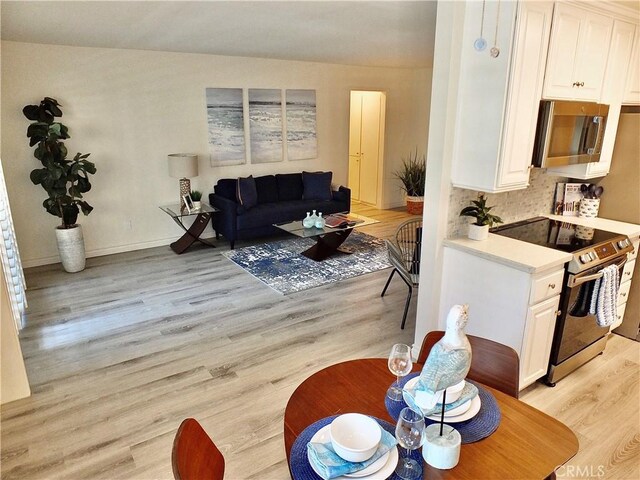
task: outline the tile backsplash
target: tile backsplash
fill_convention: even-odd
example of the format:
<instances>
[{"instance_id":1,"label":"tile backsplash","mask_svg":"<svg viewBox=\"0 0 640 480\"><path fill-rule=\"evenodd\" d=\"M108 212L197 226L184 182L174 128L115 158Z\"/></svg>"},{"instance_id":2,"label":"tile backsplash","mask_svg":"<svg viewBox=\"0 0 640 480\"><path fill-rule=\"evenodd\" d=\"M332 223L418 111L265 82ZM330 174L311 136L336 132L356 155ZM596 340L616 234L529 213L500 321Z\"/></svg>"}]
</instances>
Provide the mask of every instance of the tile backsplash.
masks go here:
<instances>
[{"instance_id":1,"label":"tile backsplash","mask_svg":"<svg viewBox=\"0 0 640 480\"><path fill-rule=\"evenodd\" d=\"M543 169L536 168L531 171L530 184L526 189L494 194L486 194L488 205L495 206L491 212L501 217L505 223L510 223L552 212L555 190L557 182L566 182L568 178L549 175L545 173ZM466 225L473 220L468 217L460 217L459 212L473 200L477 198L479 192L453 187L450 196L450 207L447 232L449 237L465 236L467 232Z\"/></svg>"}]
</instances>

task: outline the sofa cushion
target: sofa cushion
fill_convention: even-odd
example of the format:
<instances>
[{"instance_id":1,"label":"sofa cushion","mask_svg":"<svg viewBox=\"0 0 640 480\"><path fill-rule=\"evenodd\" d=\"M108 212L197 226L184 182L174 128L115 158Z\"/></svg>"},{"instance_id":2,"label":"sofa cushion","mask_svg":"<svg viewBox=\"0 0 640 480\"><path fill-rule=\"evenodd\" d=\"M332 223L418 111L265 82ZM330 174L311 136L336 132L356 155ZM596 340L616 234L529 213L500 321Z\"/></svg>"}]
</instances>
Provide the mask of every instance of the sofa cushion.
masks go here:
<instances>
[{"instance_id":1,"label":"sofa cushion","mask_svg":"<svg viewBox=\"0 0 640 480\"><path fill-rule=\"evenodd\" d=\"M245 178L243 177L239 177L237 183L237 201L247 210L257 205L258 198L256 184L255 179L251 176Z\"/></svg>"},{"instance_id":2,"label":"sofa cushion","mask_svg":"<svg viewBox=\"0 0 640 480\"><path fill-rule=\"evenodd\" d=\"M278 190L277 183L276 179L274 175L267 175L265 176L255 177L255 181L257 192L257 203L260 204L276 202L278 201Z\"/></svg>"},{"instance_id":3,"label":"sofa cushion","mask_svg":"<svg viewBox=\"0 0 640 480\"><path fill-rule=\"evenodd\" d=\"M303 186L303 200L316 200L327 201L332 199L331 183L332 177L332 172L308 172L304 171L302 174Z\"/></svg>"},{"instance_id":4,"label":"sofa cushion","mask_svg":"<svg viewBox=\"0 0 640 480\"><path fill-rule=\"evenodd\" d=\"M305 216L306 212L310 212L315 209L317 213L322 212L323 216L332 213L344 211L344 203L335 201L315 201L296 200L292 201L280 201L276 203L266 204L260 204L241 215L237 215L237 226L238 230L254 228L277 223L282 223L299 220L301 221Z\"/></svg>"},{"instance_id":5,"label":"sofa cushion","mask_svg":"<svg viewBox=\"0 0 640 480\"><path fill-rule=\"evenodd\" d=\"M277 183L278 193L278 200L283 201L302 200L303 191L302 174L300 173L294 173L292 174L277 174L275 175Z\"/></svg>"},{"instance_id":6,"label":"sofa cushion","mask_svg":"<svg viewBox=\"0 0 640 480\"><path fill-rule=\"evenodd\" d=\"M237 201L237 179L219 179L217 183L214 188L214 192L222 197L235 202Z\"/></svg>"}]
</instances>

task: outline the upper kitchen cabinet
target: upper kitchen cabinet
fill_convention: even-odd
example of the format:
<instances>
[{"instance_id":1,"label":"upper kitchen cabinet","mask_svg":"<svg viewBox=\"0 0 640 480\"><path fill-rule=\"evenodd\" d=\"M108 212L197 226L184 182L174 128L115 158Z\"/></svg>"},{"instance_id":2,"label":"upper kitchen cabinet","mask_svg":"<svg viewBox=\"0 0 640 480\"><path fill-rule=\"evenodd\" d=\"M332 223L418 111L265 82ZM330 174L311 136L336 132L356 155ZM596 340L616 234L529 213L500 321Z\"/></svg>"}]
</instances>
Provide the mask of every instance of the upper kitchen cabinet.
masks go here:
<instances>
[{"instance_id":1,"label":"upper kitchen cabinet","mask_svg":"<svg viewBox=\"0 0 640 480\"><path fill-rule=\"evenodd\" d=\"M539 102L541 97L553 9L552 2L509 2L487 1L466 3L462 53L458 89L458 113L456 123L452 171L452 184L457 187L488 192L500 192L527 188L529 181L530 166L534 143ZM488 43L486 50L477 50L475 42L481 30L480 18L485 18L483 27ZM490 49L495 46L501 51L497 57L492 56ZM496 31L496 20L499 15L500 21ZM497 39L492 38L497 30Z\"/></svg>"},{"instance_id":2,"label":"upper kitchen cabinet","mask_svg":"<svg viewBox=\"0 0 640 480\"><path fill-rule=\"evenodd\" d=\"M626 83L625 90L622 102L624 104L631 104L635 105L640 104L640 26L636 26L636 30L634 44L631 58L632 60L630 65Z\"/></svg>"},{"instance_id":3,"label":"upper kitchen cabinet","mask_svg":"<svg viewBox=\"0 0 640 480\"><path fill-rule=\"evenodd\" d=\"M613 27L610 46L607 56L606 73L603 84L602 92L599 102L609 105L608 117L601 150L600 161L590 163L551 168L547 169L551 173L578 179L589 179L603 176L608 174L610 167L617 130L620 109L625 89L625 83L630 64L639 63L632 56L632 51L636 26L630 23L616 19L613 23Z\"/></svg>"},{"instance_id":4,"label":"upper kitchen cabinet","mask_svg":"<svg viewBox=\"0 0 640 480\"><path fill-rule=\"evenodd\" d=\"M572 5L556 2L547 62L543 93L543 98L550 99L582 100L598 102L601 97L613 24L612 18Z\"/></svg>"}]
</instances>

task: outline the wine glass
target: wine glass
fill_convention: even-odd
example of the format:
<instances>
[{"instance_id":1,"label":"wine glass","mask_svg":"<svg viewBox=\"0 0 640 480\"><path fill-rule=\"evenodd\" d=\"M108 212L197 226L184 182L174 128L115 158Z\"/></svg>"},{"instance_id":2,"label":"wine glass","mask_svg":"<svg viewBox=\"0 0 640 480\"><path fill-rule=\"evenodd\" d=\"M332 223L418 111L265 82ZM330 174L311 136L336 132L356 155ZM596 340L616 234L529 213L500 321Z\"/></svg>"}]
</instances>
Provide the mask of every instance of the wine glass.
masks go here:
<instances>
[{"instance_id":1,"label":"wine glass","mask_svg":"<svg viewBox=\"0 0 640 480\"><path fill-rule=\"evenodd\" d=\"M425 439L425 420L422 414L406 406L400 413L396 427L395 433L398 444L407 450L407 455L399 460L398 464L395 471L396 475L405 480L411 480L422 477L422 465L410 457L410 452L421 447Z\"/></svg>"},{"instance_id":2,"label":"wine glass","mask_svg":"<svg viewBox=\"0 0 640 480\"><path fill-rule=\"evenodd\" d=\"M411 352L409 346L404 344L395 344L392 348L388 361L388 367L391 372L396 375L397 381L387 390L387 397L396 401L402 400L402 389L400 386L400 378L410 373L412 368Z\"/></svg>"}]
</instances>

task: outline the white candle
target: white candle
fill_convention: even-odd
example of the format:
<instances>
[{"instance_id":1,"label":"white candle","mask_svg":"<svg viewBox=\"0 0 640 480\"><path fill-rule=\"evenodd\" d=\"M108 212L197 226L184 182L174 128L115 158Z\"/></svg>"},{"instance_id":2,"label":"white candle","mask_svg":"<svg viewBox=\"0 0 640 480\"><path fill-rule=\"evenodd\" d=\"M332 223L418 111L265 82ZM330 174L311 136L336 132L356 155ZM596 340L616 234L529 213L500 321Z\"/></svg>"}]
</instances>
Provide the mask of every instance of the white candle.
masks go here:
<instances>
[{"instance_id":1,"label":"white candle","mask_svg":"<svg viewBox=\"0 0 640 480\"><path fill-rule=\"evenodd\" d=\"M450 469L456 466L459 460L461 444L461 437L458 431L446 424L443 427L443 435L440 437L440 423L427 426L425 435L426 439L423 448L423 457L427 464L439 469Z\"/></svg>"}]
</instances>

